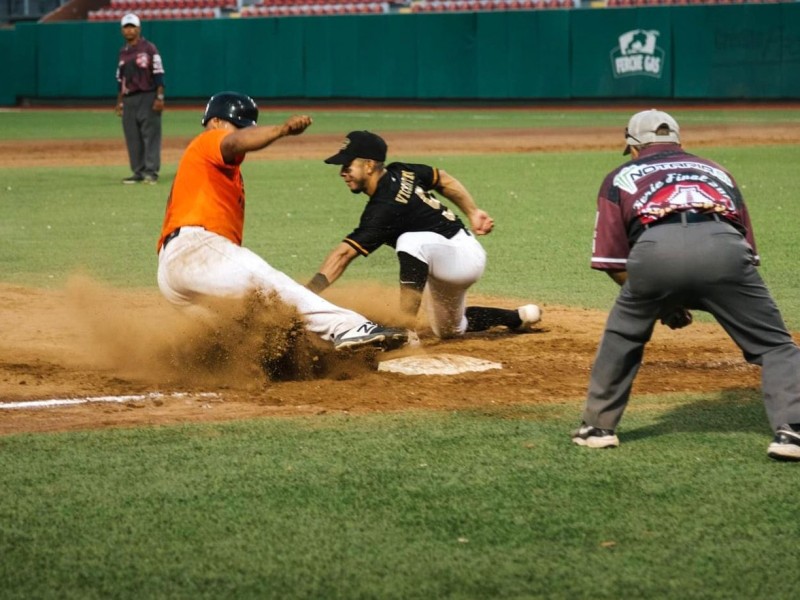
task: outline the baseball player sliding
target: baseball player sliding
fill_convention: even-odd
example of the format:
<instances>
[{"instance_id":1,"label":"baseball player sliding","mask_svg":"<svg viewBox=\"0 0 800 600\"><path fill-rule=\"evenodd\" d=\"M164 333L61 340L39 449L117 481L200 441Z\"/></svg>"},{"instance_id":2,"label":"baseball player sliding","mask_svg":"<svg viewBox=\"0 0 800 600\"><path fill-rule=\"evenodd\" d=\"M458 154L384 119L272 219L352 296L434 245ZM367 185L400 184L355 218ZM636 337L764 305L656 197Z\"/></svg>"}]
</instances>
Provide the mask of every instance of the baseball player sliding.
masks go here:
<instances>
[{"instance_id":1,"label":"baseball player sliding","mask_svg":"<svg viewBox=\"0 0 800 600\"><path fill-rule=\"evenodd\" d=\"M202 121L205 130L191 141L180 162L169 198L157 249L159 254L158 281L160 290L169 301L180 306L199 306L206 298L243 298L253 292L274 293L284 302L296 308L309 330L332 342L337 350L368 345L389 349L401 346L407 341L408 334L405 330L385 328L352 311L334 305L274 268L253 252L241 246L244 222L245 196L240 166L248 152L263 149L282 137L301 134L312 124L311 118L305 115L293 116L280 126L257 126L258 109L251 97L233 92L222 92L209 99Z\"/></svg>"},{"instance_id":2,"label":"baseball player sliding","mask_svg":"<svg viewBox=\"0 0 800 600\"><path fill-rule=\"evenodd\" d=\"M486 307L466 307L466 291L483 275L487 255L475 236L489 234L495 225L488 213L477 206L468 190L454 177L442 170L426 165L395 162L385 165L387 145L381 137L368 131L352 131L338 152L324 161L329 164L340 165L340 176L353 194L365 193L369 198L357 228L332 250L307 286L318 294L339 278L353 259L359 255L367 256L385 244L395 249L400 265L400 307L412 329L423 298L432 333L441 338L460 336L469 331L481 331L498 325L517 330L527 329L541 319L539 306L529 304L514 310ZM468 231L461 220L434 196L434 189L452 202L468 217L473 232Z\"/></svg>"}]
</instances>

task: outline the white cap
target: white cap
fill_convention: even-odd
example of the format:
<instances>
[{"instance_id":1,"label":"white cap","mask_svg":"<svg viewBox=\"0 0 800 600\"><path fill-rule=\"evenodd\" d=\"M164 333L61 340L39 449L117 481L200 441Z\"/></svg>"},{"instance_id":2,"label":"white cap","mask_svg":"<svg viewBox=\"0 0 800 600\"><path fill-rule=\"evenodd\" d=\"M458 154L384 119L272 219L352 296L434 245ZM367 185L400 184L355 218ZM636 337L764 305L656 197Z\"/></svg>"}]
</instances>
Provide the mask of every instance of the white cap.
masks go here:
<instances>
[{"instance_id":1,"label":"white cap","mask_svg":"<svg viewBox=\"0 0 800 600\"><path fill-rule=\"evenodd\" d=\"M140 28L140 20L137 15L132 13L128 13L122 17L121 22L121 26L124 27L127 25L132 25Z\"/></svg>"},{"instance_id":2,"label":"white cap","mask_svg":"<svg viewBox=\"0 0 800 600\"><path fill-rule=\"evenodd\" d=\"M630 146L640 146L650 143L680 143L680 131L679 126L675 119L667 113L656 109L651 109L634 114L630 119L625 134L627 146L623 154L630 154ZM667 127L668 133L659 135L656 131Z\"/></svg>"}]
</instances>

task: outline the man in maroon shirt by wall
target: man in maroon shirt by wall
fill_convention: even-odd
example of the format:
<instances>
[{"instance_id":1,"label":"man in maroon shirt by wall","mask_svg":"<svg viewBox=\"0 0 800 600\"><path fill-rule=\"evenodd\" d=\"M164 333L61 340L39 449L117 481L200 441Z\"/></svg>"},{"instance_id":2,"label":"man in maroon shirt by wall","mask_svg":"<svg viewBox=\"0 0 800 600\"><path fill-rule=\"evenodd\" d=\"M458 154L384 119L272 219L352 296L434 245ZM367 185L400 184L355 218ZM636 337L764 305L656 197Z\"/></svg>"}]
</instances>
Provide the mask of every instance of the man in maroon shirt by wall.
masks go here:
<instances>
[{"instance_id":1,"label":"man in maroon shirt by wall","mask_svg":"<svg viewBox=\"0 0 800 600\"><path fill-rule=\"evenodd\" d=\"M123 179L124 184L147 183L157 183L160 167L161 139L161 116L164 109L164 71L161 57L155 45L141 36L141 24L138 16L130 12L121 19L122 34L127 43L120 49L116 78L118 82L118 94L115 112L121 118L133 176Z\"/></svg>"},{"instance_id":2,"label":"man in maroon shirt by wall","mask_svg":"<svg viewBox=\"0 0 800 600\"><path fill-rule=\"evenodd\" d=\"M767 455L778 460L800 460L800 351L786 327L777 306L756 269L759 262L748 211L734 178L720 165L682 150L678 123L669 114L654 109L634 114L626 130L626 151L633 159L607 175L599 191L591 267L606 272L622 288L609 316L593 367L581 427L572 434L573 443L590 448L616 447L619 443L615 430L628 403L631 387L657 320L674 329L692 324L690 308L711 312L742 351L746 361L762 366L762 388L767 415L775 436Z\"/></svg>"}]
</instances>

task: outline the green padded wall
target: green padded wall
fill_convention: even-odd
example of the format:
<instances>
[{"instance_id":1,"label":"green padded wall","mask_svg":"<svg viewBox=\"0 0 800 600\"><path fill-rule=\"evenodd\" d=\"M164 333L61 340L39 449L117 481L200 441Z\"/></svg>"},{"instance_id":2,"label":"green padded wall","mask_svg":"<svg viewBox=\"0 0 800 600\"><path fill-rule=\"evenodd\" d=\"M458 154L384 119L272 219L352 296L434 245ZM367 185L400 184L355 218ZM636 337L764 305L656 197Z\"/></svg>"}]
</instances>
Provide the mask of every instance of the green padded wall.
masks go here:
<instances>
[{"instance_id":1,"label":"green padded wall","mask_svg":"<svg viewBox=\"0 0 800 600\"><path fill-rule=\"evenodd\" d=\"M420 56L425 57L425 52L418 42L418 19L412 15L378 15L359 20L359 54L356 65L350 65L349 68L355 68L359 74L357 93L353 97L376 98L416 98L418 94L418 85L417 76L420 66ZM395 19L400 19L394 27Z\"/></svg>"},{"instance_id":2,"label":"green padded wall","mask_svg":"<svg viewBox=\"0 0 800 600\"><path fill-rule=\"evenodd\" d=\"M160 48L166 71L166 87L171 98L203 99L220 90L240 90L258 98L315 99L501 100L658 98L671 99L800 99L800 3L568 10L229 19L143 22L143 34ZM117 22L70 22L49 24L18 24L14 29L0 31L0 51L14 59L0 70L0 104L13 104L20 98L112 98L117 91L114 76L118 50L123 42Z\"/></svg>"},{"instance_id":3,"label":"green padded wall","mask_svg":"<svg viewBox=\"0 0 800 600\"><path fill-rule=\"evenodd\" d=\"M781 4L781 21L783 25L781 42L782 49L779 97L786 98L800 98L800 3Z\"/></svg>"},{"instance_id":4,"label":"green padded wall","mask_svg":"<svg viewBox=\"0 0 800 600\"><path fill-rule=\"evenodd\" d=\"M13 59L15 38L13 30L0 30L0 56L12 57L12 60L8 60L0 61L0 82L10 82L5 85L0 85L0 106L7 106L12 105L16 102L17 88L17 65Z\"/></svg>"},{"instance_id":5,"label":"green padded wall","mask_svg":"<svg viewBox=\"0 0 800 600\"><path fill-rule=\"evenodd\" d=\"M17 96L24 97L34 97L38 95L37 74L37 49L36 34L38 27L32 23L22 23L15 26L14 30L6 30L2 33L11 36L13 51L12 55L14 64L10 66L14 78L10 80L0 79L0 96L7 97L13 97L15 102Z\"/></svg>"},{"instance_id":6,"label":"green padded wall","mask_svg":"<svg viewBox=\"0 0 800 600\"><path fill-rule=\"evenodd\" d=\"M476 69L477 97L489 99L510 99L539 98L564 99L570 97L569 11L518 12L479 13L477 37L479 45Z\"/></svg>"},{"instance_id":7,"label":"green padded wall","mask_svg":"<svg viewBox=\"0 0 800 600\"><path fill-rule=\"evenodd\" d=\"M602 98L651 97L668 98L672 96L672 29L670 16L676 9L661 7L644 9L616 9L585 11L573 11L571 22L571 95L576 98Z\"/></svg>"},{"instance_id":8,"label":"green padded wall","mask_svg":"<svg viewBox=\"0 0 800 600\"><path fill-rule=\"evenodd\" d=\"M785 4L687 7L686 12L674 12L675 58L675 96L685 98L730 98L747 99L800 97L800 3Z\"/></svg>"},{"instance_id":9,"label":"green padded wall","mask_svg":"<svg viewBox=\"0 0 800 600\"><path fill-rule=\"evenodd\" d=\"M122 43L119 27L108 24L92 24L81 22L68 22L55 24L36 25L36 96L43 98L94 98L114 96L116 92L115 72L117 61L117 52Z\"/></svg>"}]
</instances>

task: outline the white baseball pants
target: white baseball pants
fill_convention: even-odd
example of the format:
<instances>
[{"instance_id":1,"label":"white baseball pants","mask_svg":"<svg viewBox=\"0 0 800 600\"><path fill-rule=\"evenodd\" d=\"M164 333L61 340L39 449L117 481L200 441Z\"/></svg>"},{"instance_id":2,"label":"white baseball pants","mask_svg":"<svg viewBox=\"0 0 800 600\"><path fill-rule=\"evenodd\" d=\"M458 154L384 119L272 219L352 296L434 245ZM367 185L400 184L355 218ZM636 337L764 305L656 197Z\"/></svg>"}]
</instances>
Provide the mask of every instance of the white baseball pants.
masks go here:
<instances>
[{"instance_id":1,"label":"white baseball pants","mask_svg":"<svg viewBox=\"0 0 800 600\"><path fill-rule=\"evenodd\" d=\"M463 230L450 239L439 234L430 232L411 232L403 234L399 237L396 246L396 252L405 252L427 264L430 269L424 293L423 302L432 331L437 337L445 338L463 335L467 329L466 306L466 294L469 287L479 280L484 271L486 263L486 252L472 234Z\"/></svg>"},{"instance_id":2,"label":"white baseball pants","mask_svg":"<svg viewBox=\"0 0 800 600\"><path fill-rule=\"evenodd\" d=\"M162 293L171 303L183 307L195 306L205 298L243 298L257 289L267 295L274 292L285 303L295 307L306 323L307 329L330 341L336 336L364 323L367 319L358 313L339 307L320 297L269 264L255 253L232 242L226 238L199 227L181 227L180 234L169 242L159 253L158 284Z\"/></svg>"}]
</instances>

